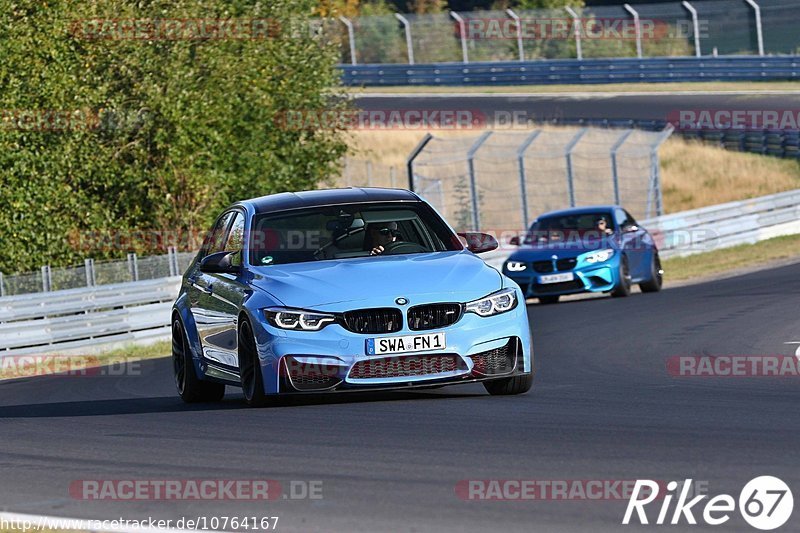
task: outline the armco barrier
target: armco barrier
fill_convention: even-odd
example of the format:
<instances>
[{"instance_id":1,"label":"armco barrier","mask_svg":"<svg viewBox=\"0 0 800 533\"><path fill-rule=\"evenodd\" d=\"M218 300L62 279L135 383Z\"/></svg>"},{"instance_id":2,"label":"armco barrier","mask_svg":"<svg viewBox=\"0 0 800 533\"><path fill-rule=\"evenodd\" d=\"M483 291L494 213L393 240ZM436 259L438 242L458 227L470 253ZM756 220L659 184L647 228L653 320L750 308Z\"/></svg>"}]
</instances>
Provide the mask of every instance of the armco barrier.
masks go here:
<instances>
[{"instance_id":1,"label":"armco barrier","mask_svg":"<svg viewBox=\"0 0 800 533\"><path fill-rule=\"evenodd\" d=\"M703 57L586 59L582 60L544 60L520 62L448 63L406 65L393 64L341 65L343 84L350 86L481 85L558 84L588 84L654 82L739 81L794 80L800 78L800 56L736 56L714 57Z\"/></svg>"},{"instance_id":2,"label":"armco barrier","mask_svg":"<svg viewBox=\"0 0 800 533\"><path fill-rule=\"evenodd\" d=\"M164 336L169 333L170 309L181 282L178 276L159 279L86 288L30 294L0 298L0 356L36 353L50 353L62 350L72 350L98 344Z\"/></svg>"}]
</instances>

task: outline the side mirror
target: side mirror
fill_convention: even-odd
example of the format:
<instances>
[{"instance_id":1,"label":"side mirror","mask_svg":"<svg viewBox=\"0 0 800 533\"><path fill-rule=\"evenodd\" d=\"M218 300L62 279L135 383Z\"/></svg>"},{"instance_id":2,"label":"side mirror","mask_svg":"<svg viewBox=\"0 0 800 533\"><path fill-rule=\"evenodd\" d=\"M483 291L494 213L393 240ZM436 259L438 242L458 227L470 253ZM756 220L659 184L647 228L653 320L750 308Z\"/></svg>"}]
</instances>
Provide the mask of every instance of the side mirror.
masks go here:
<instances>
[{"instance_id":1,"label":"side mirror","mask_svg":"<svg viewBox=\"0 0 800 533\"><path fill-rule=\"evenodd\" d=\"M520 246L520 237L518 236L514 236L509 239L508 244L511 246Z\"/></svg>"},{"instance_id":2,"label":"side mirror","mask_svg":"<svg viewBox=\"0 0 800 533\"><path fill-rule=\"evenodd\" d=\"M225 251L211 254L202 259L199 266L200 271L206 273L227 273L236 274L240 272L241 267L232 263L232 260L237 252L229 252Z\"/></svg>"},{"instance_id":3,"label":"side mirror","mask_svg":"<svg viewBox=\"0 0 800 533\"><path fill-rule=\"evenodd\" d=\"M635 232L639 230L639 226L632 224L628 225L623 226L622 231L625 233L631 233Z\"/></svg>"},{"instance_id":4,"label":"side mirror","mask_svg":"<svg viewBox=\"0 0 800 533\"><path fill-rule=\"evenodd\" d=\"M498 241L492 236L488 234L477 232L465 232L457 234L466 241L466 246L469 251L476 254L491 251L497 249L499 245Z\"/></svg>"}]
</instances>

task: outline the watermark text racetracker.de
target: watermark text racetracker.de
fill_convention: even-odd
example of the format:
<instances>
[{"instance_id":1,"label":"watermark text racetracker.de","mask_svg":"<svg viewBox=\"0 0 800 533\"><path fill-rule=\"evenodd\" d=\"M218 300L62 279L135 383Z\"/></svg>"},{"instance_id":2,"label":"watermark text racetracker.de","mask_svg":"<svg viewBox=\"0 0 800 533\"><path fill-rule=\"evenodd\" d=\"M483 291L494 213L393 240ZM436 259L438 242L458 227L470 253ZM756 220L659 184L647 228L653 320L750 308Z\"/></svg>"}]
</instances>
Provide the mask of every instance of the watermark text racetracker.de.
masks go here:
<instances>
[{"instance_id":1,"label":"watermark text racetracker.de","mask_svg":"<svg viewBox=\"0 0 800 533\"><path fill-rule=\"evenodd\" d=\"M466 501L619 501L628 500L634 495L637 480L630 479L468 479L457 481L455 488L456 497ZM707 493L707 481L694 481L688 489L693 494ZM656 486L645 489L648 495L652 492L658 497L659 487L663 489L667 482L656 482Z\"/></svg>"},{"instance_id":2,"label":"watermark text racetracker.de","mask_svg":"<svg viewBox=\"0 0 800 533\"><path fill-rule=\"evenodd\" d=\"M286 482L269 479L131 479L85 479L75 480L70 483L68 491L72 499L91 501L189 501L195 500L206 501L228 500L247 501L292 500L323 500L323 482L319 480L290 480Z\"/></svg>"},{"instance_id":3,"label":"watermark text racetracker.de","mask_svg":"<svg viewBox=\"0 0 800 533\"><path fill-rule=\"evenodd\" d=\"M749 377L758 378L795 378L800 377L800 361L797 357L777 354L752 355L738 354L721 354L719 355L676 355L667 358L666 363L667 372L671 377L686 378L745 378Z\"/></svg>"},{"instance_id":4,"label":"watermark text racetracker.de","mask_svg":"<svg viewBox=\"0 0 800 533\"><path fill-rule=\"evenodd\" d=\"M677 130L686 132L697 131L733 131L756 130L785 130L790 129L795 130L800 128L800 109L770 109L762 108L740 109L676 109L667 113L667 122L673 125Z\"/></svg>"}]
</instances>

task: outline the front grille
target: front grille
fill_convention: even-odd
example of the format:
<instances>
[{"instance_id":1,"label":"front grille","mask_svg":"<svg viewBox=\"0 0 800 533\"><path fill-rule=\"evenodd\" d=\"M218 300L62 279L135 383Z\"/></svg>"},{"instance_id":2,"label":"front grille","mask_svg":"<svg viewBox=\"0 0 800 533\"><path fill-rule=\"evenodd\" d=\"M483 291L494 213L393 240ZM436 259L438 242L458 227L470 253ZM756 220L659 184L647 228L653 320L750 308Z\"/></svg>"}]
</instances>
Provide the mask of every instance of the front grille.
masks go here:
<instances>
[{"instance_id":1,"label":"front grille","mask_svg":"<svg viewBox=\"0 0 800 533\"><path fill-rule=\"evenodd\" d=\"M473 373L484 375L499 375L511 373L514 370L516 362L516 339L511 339L505 346L476 354L470 356L474 364Z\"/></svg>"},{"instance_id":2,"label":"front grille","mask_svg":"<svg viewBox=\"0 0 800 533\"><path fill-rule=\"evenodd\" d=\"M465 369L465 365L462 359L454 354L443 354L439 355L430 355L416 356L412 355L363 360L356 363L352 368L349 375L349 379L367 379L422 376L442 373Z\"/></svg>"},{"instance_id":3,"label":"front grille","mask_svg":"<svg viewBox=\"0 0 800 533\"><path fill-rule=\"evenodd\" d=\"M541 273L548 273L553 271L553 265L552 261L537 261L533 263L533 268L536 272Z\"/></svg>"},{"instance_id":4,"label":"front grille","mask_svg":"<svg viewBox=\"0 0 800 533\"><path fill-rule=\"evenodd\" d=\"M575 280L564 282L548 284L537 284L533 285L533 292L536 294L544 294L584 289L584 284L578 279Z\"/></svg>"},{"instance_id":5,"label":"front grille","mask_svg":"<svg viewBox=\"0 0 800 533\"><path fill-rule=\"evenodd\" d=\"M350 331L357 333L372 334L389 333L396 332L402 329L402 314L400 310L395 308L377 308L373 309L364 309L345 312L343 315L344 326Z\"/></svg>"},{"instance_id":6,"label":"front grille","mask_svg":"<svg viewBox=\"0 0 800 533\"><path fill-rule=\"evenodd\" d=\"M570 270L574 268L577 262L577 258L569 258L565 259L561 259L557 260L556 265L557 270L562 271Z\"/></svg>"},{"instance_id":7,"label":"front grille","mask_svg":"<svg viewBox=\"0 0 800 533\"><path fill-rule=\"evenodd\" d=\"M341 368L337 365L331 365L308 363L302 363L291 357L284 358L285 369L292 385L296 390L302 391L330 389L342 381L341 377L339 377Z\"/></svg>"},{"instance_id":8,"label":"front grille","mask_svg":"<svg viewBox=\"0 0 800 533\"><path fill-rule=\"evenodd\" d=\"M416 306L409 309L408 314L408 325L411 330L426 330L440 328L452 325L460 319L462 311L462 305L454 303L447 303L443 304L433 304Z\"/></svg>"}]
</instances>

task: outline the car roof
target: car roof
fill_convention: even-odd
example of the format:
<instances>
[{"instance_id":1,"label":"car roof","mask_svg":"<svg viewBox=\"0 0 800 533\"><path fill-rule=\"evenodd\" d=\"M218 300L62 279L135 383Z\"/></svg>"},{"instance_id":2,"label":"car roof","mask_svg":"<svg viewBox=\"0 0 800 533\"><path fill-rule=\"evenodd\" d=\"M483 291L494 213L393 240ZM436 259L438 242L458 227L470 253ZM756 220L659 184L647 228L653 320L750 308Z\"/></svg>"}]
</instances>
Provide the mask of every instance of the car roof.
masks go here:
<instances>
[{"instance_id":1,"label":"car roof","mask_svg":"<svg viewBox=\"0 0 800 533\"><path fill-rule=\"evenodd\" d=\"M622 208L617 205L595 205L593 206L584 206L552 211L543 213L537 217L537 219L548 218L553 216L576 215L599 213L607 213L612 211L617 208Z\"/></svg>"},{"instance_id":2,"label":"car roof","mask_svg":"<svg viewBox=\"0 0 800 533\"><path fill-rule=\"evenodd\" d=\"M324 189L296 192L286 192L240 201L236 205L250 205L256 214L309 207L358 203L398 201L417 202L422 200L414 193L404 189L378 188L364 188L348 187L350 188Z\"/></svg>"}]
</instances>

